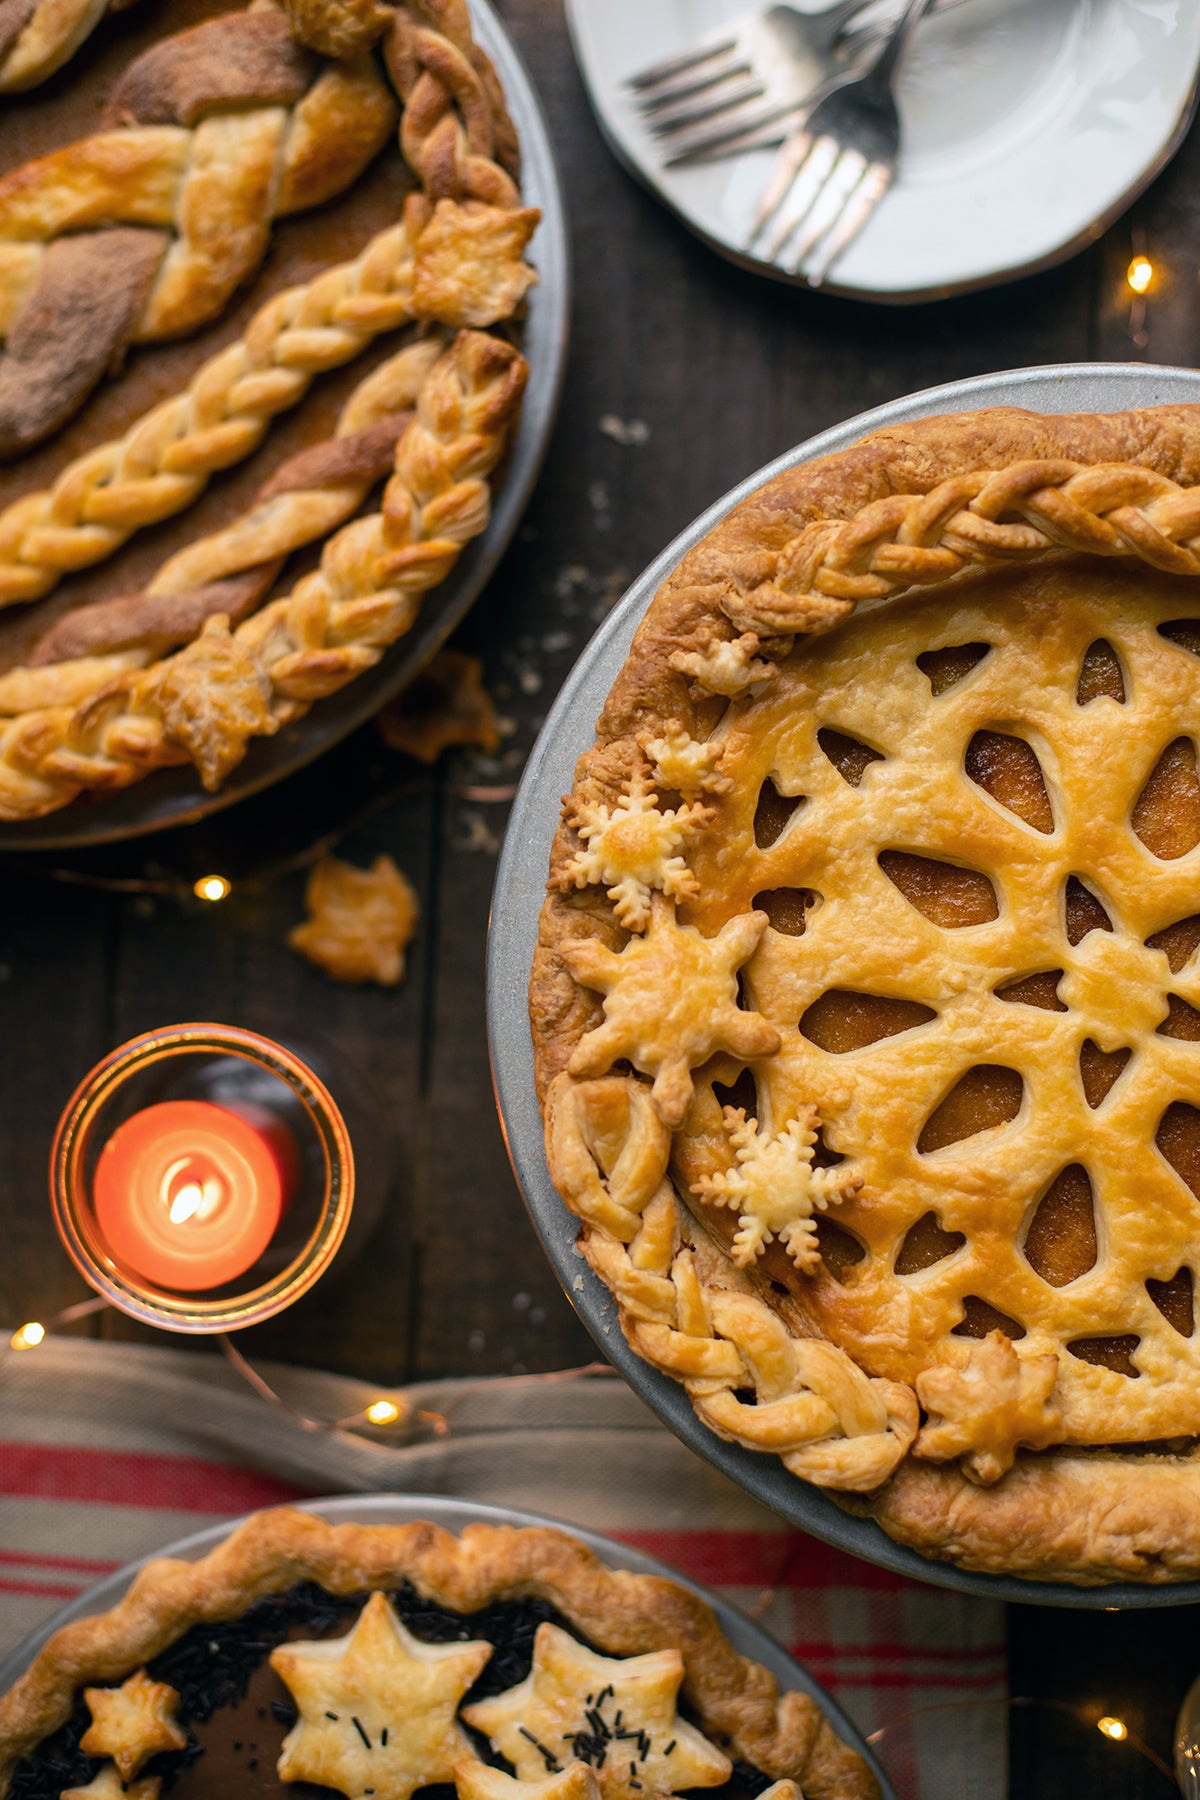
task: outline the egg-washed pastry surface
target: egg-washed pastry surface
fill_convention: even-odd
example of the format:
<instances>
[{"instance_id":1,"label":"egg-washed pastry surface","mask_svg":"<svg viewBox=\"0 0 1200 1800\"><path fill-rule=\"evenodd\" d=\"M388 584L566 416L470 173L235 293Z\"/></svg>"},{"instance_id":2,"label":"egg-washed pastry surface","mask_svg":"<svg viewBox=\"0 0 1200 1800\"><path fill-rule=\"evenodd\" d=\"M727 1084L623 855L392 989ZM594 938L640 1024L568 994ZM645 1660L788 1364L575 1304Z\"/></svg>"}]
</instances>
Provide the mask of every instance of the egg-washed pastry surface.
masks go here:
<instances>
[{"instance_id":1,"label":"egg-washed pastry surface","mask_svg":"<svg viewBox=\"0 0 1200 1800\"><path fill-rule=\"evenodd\" d=\"M564 807L533 977L532 1014L552 1173L639 1354L684 1384L704 1422L872 1516L898 1540L967 1567L1081 1581L1182 1579L1200 1573L1200 1388L1194 1293L1200 1210L1200 824L1200 415L1182 408L1108 417L1043 418L1007 410L892 427L846 452L785 473L733 511L682 563L654 600Z\"/></svg>"},{"instance_id":2,"label":"egg-washed pastry surface","mask_svg":"<svg viewBox=\"0 0 1200 1800\"><path fill-rule=\"evenodd\" d=\"M587 1548L557 1530L471 1525L457 1539L433 1524L331 1526L313 1515L285 1508L253 1516L198 1564L153 1561L112 1611L62 1627L0 1704L0 1796L57 1800L65 1790L105 1798L126 1788L144 1800L169 1792L193 1800L230 1793L400 1800L430 1790L468 1800L650 1800L681 1791L726 1800L877 1800L879 1786L863 1760L839 1739L815 1702L797 1690L781 1694L769 1671L735 1653L704 1601L668 1580L609 1569Z\"/></svg>"},{"instance_id":3,"label":"egg-washed pastry surface","mask_svg":"<svg viewBox=\"0 0 1200 1800\"><path fill-rule=\"evenodd\" d=\"M377 660L489 518L491 482L518 420L526 366L512 343L488 330L513 318L536 275L523 256L539 215L520 203L517 142L500 87L459 0L355 8L321 0L287 11L267 0L224 13L210 0L180 0L169 37L155 8L97 46L47 99L12 103L0 118L0 237L7 191L17 212L11 255L0 246L0 312L10 335L0 365L0 396L56 404L67 389L42 363L60 350L73 384L83 363L71 345L82 332L99 375L130 354L53 441L20 457L0 485L0 727L0 817L17 820L126 785L164 764L194 761L206 787L221 785L253 736L271 733ZM110 339L94 307L112 307L143 263L181 295L201 280L238 293L221 328L200 329L185 345ZM256 242L232 230L200 177L233 181L248 117L258 133L272 203L248 206ZM97 281L82 263L115 247L121 280ZM300 231L287 224L289 193L313 208ZM134 151L150 198L130 199L129 164ZM107 133L93 130L102 101L111 111ZM230 138L197 147L205 130Z\"/></svg>"}]
</instances>

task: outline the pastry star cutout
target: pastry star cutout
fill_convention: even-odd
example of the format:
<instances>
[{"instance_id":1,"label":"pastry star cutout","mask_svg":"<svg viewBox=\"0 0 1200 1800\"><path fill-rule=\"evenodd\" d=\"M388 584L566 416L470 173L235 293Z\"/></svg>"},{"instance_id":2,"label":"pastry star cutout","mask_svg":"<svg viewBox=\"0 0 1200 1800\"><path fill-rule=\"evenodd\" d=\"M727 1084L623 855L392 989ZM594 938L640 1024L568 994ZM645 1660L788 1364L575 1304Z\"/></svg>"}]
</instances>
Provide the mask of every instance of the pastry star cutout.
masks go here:
<instances>
[{"instance_id":1,"label":"pastry star cutout","mask_svg":"<svg viewBox=\"0 0 1200 1800\"><path fill-rule=\"evenodd\" d=\"M188 1737L173 1715L180 1696L172 1686L152 1680L144 1669L138 1670L118 1688L85 1688L84 1697L93 1719L79 1746L89 1756L111 1757L123 1782L130 1782L149 1758L162 1750L180 1750L186 1747Z\"/></svg>"},{"instance_id":2,"label":"pastry star cutout","mask_svg":"<svg viewBox=\"0 0 1200 1800\"><path fill-rule=\"evenodd\" d=\"M158 1800L161 1782L159 1777L150 1776L125 1784L122 1780L114 1762L108 1761L103 1764L98 1772L86 1786L74 1787L62 1792L59 1800Z\"/></svg>"},{"instance_id":3,"label":"pastry star cutout","mask_svg":"<svg viewBox=\"0 0 1200 1800\"><path fill-rule=\"evenodd\" d=\"M571 1761L558 1773L549 1774L543 1779L521 1780L477 1760L459 1762L455 1768L455 1783L459 1800L601 1800L601 1790L593 1770L583 1762Z\"/></svg>"},{"instance_id":4,"label":"pastry star cutout","mask_svg":"<svg viewBox=\"0 0 1200 1800\"><path fill-rule=\"evenodd\" d=\"M732 778L719 772L724 753L724 744L720 742L700 742L692 739L678 719L671 719L666 725L662 736L641 735L639 745L651 763L655 781L662 787L682 794L686 800L695 798L705 791L717 794L728 793L733 787Z\"/></svg>"},{"instance_id":5,"label":"pastry star cutout","mask_svg":"<svg viewBox=\"0 0 1200 1800\"><path fill-rule=\"evenodd\" d=\"M686 805L677 810L662 812L656 795L641 772L632 773L615 808L592 802L576 803L570 819L587 847L577 852L563 870L564 885L605 885L621 926L632 932L642 932L649 920L651 890L656 889L671 897L687 899L699 892L699 886L680 852L687 832L710 821L713 809L700 805Z\"/></svg>"},{"instance_id":6,"label":"pastry star cutout","mask_svg":"<svg viewBox=\"0 0 1200 1800\"><path fill-rule=\"evenodd\" d=\"M672 907L656 895L646 936L634 938L617 954L588 937L564 943L561 954L578 982L605 994L603 1023L582 1037L567 1066L572 1076L593 1077L605 1074L616 1060L627 1057L639 1071L653 1075L652 1097L664 1124L678 1126L694 1091L691 1070L722 1049L746 1060L776 1053L781 1045L779 1031L759 1014L738 1008L736 972L751 955L768 924L768 914L756 910L730 919L715 938L705 938L695 927L677 924Z\"/></svg>"},{"instance_id":7,"label":"pastry star cutout","mask_svg":"<svg viewBox=\"0 0 1200 1800\"><path fill-rule=\"evenodd\" d=\"M396 985L404 974L405 952L416 928L420 910L413 888L391 857L381 852L369 870L360 869L327 854L311 870L304 899L308 917L288 933L288 945L336 979L353 985L371 980L381 985Z\"/></svg>"},{"instance_id":8,"label":"pastry star cutout","mask_svg":"<svg viewBox=\"0 0 1200 1800\"><path fill-rule=\"evenodd\" d=\"M462 1709L464 1719L487 1736L525 1782L553 1773L572 1756L591 1765L604 1800L646 1800L681 1790L723 1784L732 1772L729 1760L676 1713L676 1697L685 1672L681 1655L673 1648L627 1659L610 1659L589 1650L560 1628L544 1622L536 1633L532 1670L526 1680L506 1693Z\"/></svg>"},{"instance_id":9,"label":"pastry star cutout","mask_svg":"<svg viewBox=\"0 0 1200 1800\"><path fill-rule=\"evenodd\" d=\"M963 1454L963 1472L981 1486L993 1484L1012 1466L1017 1444L1039 1449L1062 1439L1062 1410L1049 1399L1058 1375L1058 1356L1054 1352L1020 1358L1006 1334L996 1329L971 1350L963 1367L935 1366L918 1375L915 1386L920 1403L931 1417L915 1439L914 1455L939 1462Z\"/></svg>"},{"instance_id":10,"label":"pastry star cutout","mask_svg":"<svg viewBox=\"0 0 1200 1800\"><path fill-rule=\"evenodd\" d=\"M701 1177L690 1190L716 1203L739 1211L739 1227L732 1246L732 1259L739 1268L754 1262L773 1238L781 1241L798 1270L811 1271L821 1259L813 1213L854 1194L862 1183L843 1169L817 1169L811 1164L819 1119L815 1108L807 1105L779 1133L761 1133L757 1119L747 1119L744 1109L724 1108L724 1121L736 1159L735 1168Z\"/></svg>"},{"instance_id":11,"label":"pastry star cutout","mask_svg":"<svg viewBox=\"0 0 1200 1800\"><path fill-rule=\"evenodd\" d=\"M337 1789L351 1800L374 1795L376 1800L408 1800L416 1788L452 1780L455 1763L472 1756L472 1746L456 1719L456 1708L492 1654L488 1642L427 1645L409 1635L384 1593L373 1593L351 1631L342 1638L284 1644L272 1651L269 1662L290 1689L301 1716L284 1740L277 1767L281 1780L311 1782Z\"/></svg>"}]
</instances>

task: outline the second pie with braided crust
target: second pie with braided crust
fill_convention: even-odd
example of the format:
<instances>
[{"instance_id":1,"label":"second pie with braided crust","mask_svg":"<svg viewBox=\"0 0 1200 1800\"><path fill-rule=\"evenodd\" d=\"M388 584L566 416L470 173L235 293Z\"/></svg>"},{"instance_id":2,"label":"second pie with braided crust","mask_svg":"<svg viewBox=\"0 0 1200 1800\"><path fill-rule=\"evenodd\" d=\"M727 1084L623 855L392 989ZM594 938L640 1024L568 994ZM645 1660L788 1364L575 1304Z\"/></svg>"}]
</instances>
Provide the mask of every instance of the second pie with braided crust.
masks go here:
<instances>
[{"instance_id":1,"label":"second pie with braided crust","mask_svg":"<svg viewBox=\"0 0 1200 1800\"><path fill-rule=\"evenodd\" d=\"M684 1384L700 1417L720 1435L769 1454L906 1543L966 1567L1083 1582L1180 1580L1200 1573L1200 1343L1194 1306L1200 1225L1200 416L1187 408L1048 419L1005 409L891 428L842 453L782 474L728 515L660 589L579 768L555 844L531 995L551 1169L637 1353Z\"/></svg>"}]
</instances>

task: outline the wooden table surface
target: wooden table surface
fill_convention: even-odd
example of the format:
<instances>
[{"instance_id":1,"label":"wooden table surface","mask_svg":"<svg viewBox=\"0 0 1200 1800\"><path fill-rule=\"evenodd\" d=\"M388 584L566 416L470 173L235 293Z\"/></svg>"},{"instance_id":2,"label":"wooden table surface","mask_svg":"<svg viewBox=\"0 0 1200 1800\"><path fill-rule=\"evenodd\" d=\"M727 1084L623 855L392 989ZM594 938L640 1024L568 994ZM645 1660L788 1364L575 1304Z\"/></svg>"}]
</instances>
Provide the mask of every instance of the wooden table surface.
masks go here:
<instances>
[{"instance_id":1,"label":"wooden table surface","mask_svg":"<svg viewBox=\"0 0 1200 1800\"><path fill-rule=\"evenodd\" d=\"M894 310L801 293L732 268L700 245L615 165L597 132L569 51L559 0L499 0L548 112L573 225L575 284L572 343L563 401L547 464L517 540L457 641L480 655L510 733L496 759L452 751L432 771L384 749L369 727L307 772L199 828L103 852L4 858L0 888L0 1187L7 1238L0 1264L0 1321L50 1316L86 1292L58 1247L46 1202L46 1160L56 1116L75 1082L109 1047L150 1026L195 1017L234 1022L317 1049L341 1083L373 1086L394 1138L384 1213L368 1254L280 1319L247 1335L246 1348L396 1384L417 1377L547 1370L591 1361L594 1347L561 1293L522 1210L493 1109L484 1030L484 960L489 898L507 807L478 793L514 782L554 693L595 626L635 573L700 510L759 465L813 432L907 392L980 372L1082 359L1192 363L1200 345L1200 136L1196 133L1128 217L1064 267L978 296ZM1167 1755L1174 1708L1200 1660L1200 1609L1088 1615L1022 1607L1011 1609L1012 1689L1117 1710ZM388 850L419 889L423 917L403 986L394 991L338 987L291 953L283 938L301 914L302 857L319 836L349 826L339 851L358 863ZM1144 307L1135 307L1123 276L1134 249L1146 249L1160 275ZM191 881L214 870L233 879L231 897L215 906L191 898ZM645 442L619 443L599 425L607 416L647 426ZM93 1326L107 1336L137 1335L111 1312ZM1033 1799L1063 1792L1048 1774L1023 1791Z\"/></svg>"}]
</instances>

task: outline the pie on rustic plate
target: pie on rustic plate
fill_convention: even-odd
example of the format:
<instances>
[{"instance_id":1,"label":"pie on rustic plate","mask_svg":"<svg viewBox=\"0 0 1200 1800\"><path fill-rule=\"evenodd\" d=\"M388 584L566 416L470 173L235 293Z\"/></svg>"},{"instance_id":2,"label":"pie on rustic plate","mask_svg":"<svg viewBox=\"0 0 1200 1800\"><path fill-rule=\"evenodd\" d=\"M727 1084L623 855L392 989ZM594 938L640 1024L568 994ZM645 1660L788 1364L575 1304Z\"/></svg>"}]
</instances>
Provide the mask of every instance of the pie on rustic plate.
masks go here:
<instances>
[{"instance_id":1,"label":"pie on rustic plate","mask_svg":"<svg viewBox=\"0 0 1200 1800\"><path fill-rule=\"evenodd\" d=\"M160 1792L194 1800L210 1796L342 1793L349 1800L405 1800L422 1789L467 1800L652 1800L679 1792L721 1800L878 1800L879 1787L863 1759L839 1739L812 1698L797 1691L783 1693L767 1669L738 1655L701 1598L663 1578L607 1568L591 1550L558 1530L473 1523L458 1538L434 1524L331 1524L305 1510L282 1508L251 1516L199 1562L157 1559L138 1572L125 1598L108 1612L63 1625L0 1703L0 1795L22 1800L158 1800Z\"/></svg>"},{"instance_id":2,"label":"pie on rustic plate","mask_svg":"<svg viewBox=\"0 0 1200 1800\"><path fill-rule=\"evenodd\" d=\"M535 273L524 256L540 215L521 201L518 144L500 85L462 0L259 0L232 10L217 0L179 0L167 25L154 7L131 15L43 98L8 102L0 118L0 453L7 463L0 494L0 820L24 820L124 788L162 767L193 763L206 790L219 789L255 739L271 736L370 668L414 625L422 600L485 527L518 417L528 371L512 336Z\"/></svg>"},{"instance_id":3,"label":"pie on rustic plate","mask_svg":"<svg viewBox=\"0 0 1200 1800\"><path fill-rule=\"evenodd\" d=\"M684 1385L700 1418L720 1436L772 1456L906 1545L964 1568L1081 1583L1179 1581L1200 1573L1200 1392L1194 1285L1200 1228L1200 410L1047 417L1004 408L889 427L848 450L787 470L739 505L677 566L652 603L563 808L534 968L530 1007L551 1172L637 1354Z\"/></svg>"}]
</instances>

